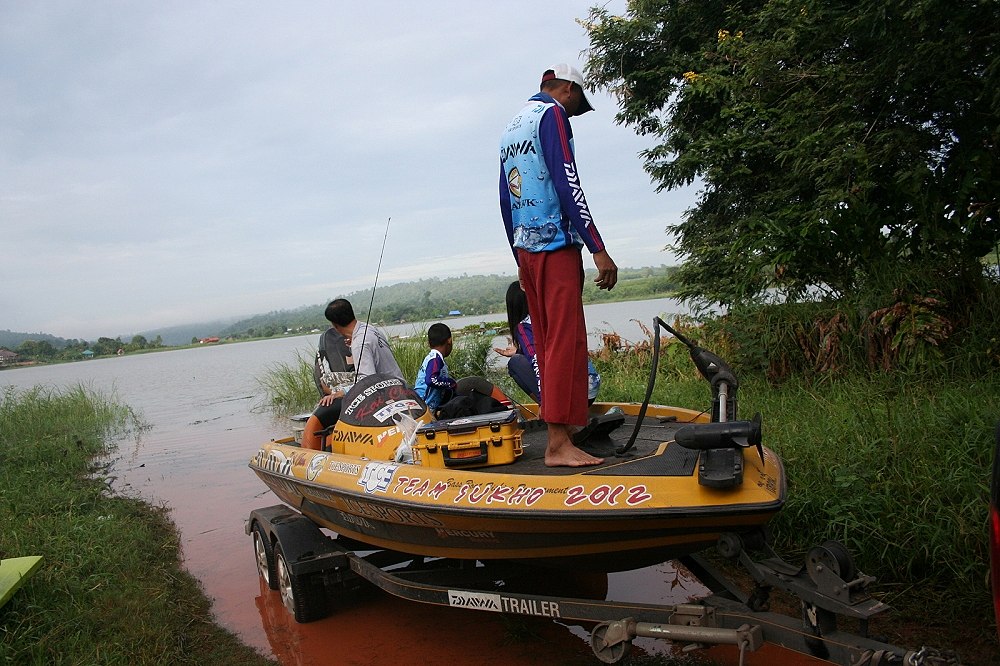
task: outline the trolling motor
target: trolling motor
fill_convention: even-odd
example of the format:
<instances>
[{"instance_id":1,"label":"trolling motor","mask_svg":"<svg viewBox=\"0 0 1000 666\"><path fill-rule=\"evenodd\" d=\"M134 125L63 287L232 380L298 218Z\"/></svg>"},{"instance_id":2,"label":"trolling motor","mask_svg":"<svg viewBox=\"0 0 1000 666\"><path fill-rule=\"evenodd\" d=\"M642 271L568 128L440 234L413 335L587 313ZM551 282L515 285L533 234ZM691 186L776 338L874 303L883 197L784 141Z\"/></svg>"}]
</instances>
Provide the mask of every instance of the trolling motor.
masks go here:
<instances>
[{"instance_id":1,"label":"trolling motor","mask_svg":"<svg viewBox=\"0 0 1000 666\"><path fill-rule=\"evenodd\" d=\"M737 394L739 383L730 366L716 354L700 347L672 328L658 317L654 317L653 356L647 389L633 432L628 442L615 452L620 456L632 448L639 432L654 388L658 365L660 341L660 328L665 329L688 348L691 358L702 376L710 383L712 396L711 424L692 424L679 429L674 440L685 448L701 451L699 466L699 483L708 487L726 488L742 484L742 456L737 454L737 449L755 447L763 462L764 458L761 436L761 421L759 413L750 421L737 421Z\"/></svg>"}]
</instances>

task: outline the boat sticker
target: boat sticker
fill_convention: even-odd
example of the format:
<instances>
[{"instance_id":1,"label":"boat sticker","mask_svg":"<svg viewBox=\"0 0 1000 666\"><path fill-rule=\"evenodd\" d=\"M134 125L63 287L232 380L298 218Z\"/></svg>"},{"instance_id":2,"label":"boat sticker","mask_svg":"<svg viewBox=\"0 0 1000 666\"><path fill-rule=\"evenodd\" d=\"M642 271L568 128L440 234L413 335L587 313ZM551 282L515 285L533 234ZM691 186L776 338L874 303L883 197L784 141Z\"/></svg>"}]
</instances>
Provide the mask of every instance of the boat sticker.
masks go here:
<instances>
[{"instance_id":1,"label":"boat sticker","mask_svg":"<svg viewBox=\"0 0 1000 666\"><path fill-rule=\"evenodd\" d=\"M393 508L361 501L351 498L344 498L345 506L356 514L360 514L366 517L385 522L414 525L424 527L443 527L443 522L431 515L421 512Z\"/></svg>"},{"instance_id":2,"label":"boat sticker","mask_svg":"<svg viewBox=\"0 0 1000 666\"><path fill-rule=\"evenodd\" d=\"M500 542L493 531L481 530L464 530L437 528L435 533L442 538L463 538L478 542Z\"/></svg>"},{"instance_id":3,"label":"boat sticker","mask_svg":"<svg viewBox=\"0 0 1000 666\"><path fill-rule=\"evenodd\" d=\"M442 481L437 481L432 484L431 480L420 477L413 477L402 475L398 475L391 494L399 494L416 497L428 496L434 499L439 499L442 493L448 488L448 484Z\"/></svg>"},{"instance_id":4,"label":"boat sticker","mask_svg":"<svg viewBox=\"0 0 1000 666\"><path fill-rule=\"evenodd\" d=\"M329 466L329 470L333 472L356 476L360 474L361 470L361 466L359 464L349 463L337 460L332 460Z\"/></svg>"},{"instance_id":5,"label":"boat sticker","mask_svg":"<svg viewBox=\"0 0 1000 666\"><path fill-rule=\"evenodd\" d=\"M395 426L393 426L378 434L376 438L376 442L377 446L381 446L383 441L387 438L400 433L399 429Z\"/></svg>"},{"instance_id":6,"label":"boat sticker","mask_svg":"<svg viewBox=\"0 0 1000 666\"><path fill-rule=\"evenodd\" d=\"M494 612L501 612L557 618L561 617L559 603L553 600L512 597L499 594L468 591L448 590L449 605L454 607L469 608Z\"/></svg>"},{"instance_id":7,"label":"boat sticker","mask_svg":"<svg viewBox=\"0 0 1000 666\"><path fill-rule=\"evenodd\" d=\"M262 449L257 452L254 459L254 464L261 469L274 473L284 475L291 475L292 460L279 451L272 450L266 451Z\"/></svg>"},{"instance_id":8,"label":"boat sticker","mask_svg":"<svg viewBox=\"0 0 1000 666\"><path fill-rule=\"evenodd\" d=\"M350 513L340 512L344 522L373 532L375 531L375 526L362 516L358 516Z\"/></svg>"},{"instance_id":9,"label":"boat sticker","mask_svg":"<svg viewBox=\"0 0 1000 666\"><path fill-rule=\"evenodd\" d=\"M309 461L306 470L306 476L308 481L314 481L323 468L329 456L325 454L320 454L312 457Z\"/></svg>"},{"instance_id":10,"label":"boat sticker","mask_svg":"<svg viewBox=\"0 0 1000 666\"><path fill-rule=\"evenodd\" d=\"M469 608L494 612L502 612L501 607L501 599L499 594L449 590L448 593L449 601L449 605L454 607Z\"/></svg>"},{"instance_id":11,"label":"boat sticker","mask_svg":"<svg viewBox=\"0 0 1000 666\"><path fill-rule=\"evenodd\" d=\"M348 431L335 429L333 433L333 440L338 442L347 443L373 444L373 439L371 434L367 432L362 432L351 430Z\"/></svg>"},{"instance_id":12,"label":"boat sticker","mask_svg":"<svg viewBox=\"0 0 1000 666\"><path fill-rule=\"evenodd\" d=\"M293 483L282 479L271 479L268 483L275 492L279 494L283 491L290 497L295 498L300 498L301 496L300 488Z\"/></svg>"},{"instance_id":13,"label":"boat sticker","mask_svg":"<svg viewBox=\"0 0 1000 666\"><path fill-rule=\"evenodd\" d=\"M371 462L366 465L358 482L365 490L366 493L371 494L378 492L385 492L389 486L398 467L397 465L389 463L381 463Z\"/></svg>"},{"instance_id":14,"label":"boat sticker","mask_svg":"<svg viewBox=\"0 0 1000 666\"><path fill-rule=\"evenodd\" d=\"M622 485L612 486L602 485L589 490L581 485L570 487L564 502L564 506L573 506L585 502L595 506L618 506L620 497L628 506L634 506L645 502L652 498L645 486L640 484L627 489Z\"/></svg>"},{"instance_id":15,"label":"boat sticker","mask_svg":"<svg viewBox=\"0 0 1000 666\"><path fill-rule=\"evenodd\" d=\"M544 488L526 486L522 484L515 488L501 484L495 484L491 482L483 484L473 484L468 482L461 485L453 502L458 503L464 500L472 504L503 504L508 506L521 505L530 506L538 502L545 494Z\"/></svg>"},{"instance_id":16,"label":"boat sticker","mask_svg":"<svg viewBox=\"0 0 1000 666\"><path fill-rule=\"evenodd\" d=\"M652 495L648 493L645 485L638 485L629 489L626 499L626 504L633 506L644 503L652 498Z\"/></svg>"},{"instance_id":17,"label":"boat sticker","mask_svg":"<svg viewBox=\"0 0 1000 666\"><path fill-rule=\"evenodd\" d=\"M769 474L761 473L760 478L757 482L757 486L767 491L773 495L777 495L777 479Z\"/></svg>"},{"instance_id":18,"label":"boat sticker","mask_svg":"<svg viewBox=\"0 0 1000 666\"><path fill-rule=\"evenodd\" d=\"M388 403L382 408L374 413L374 416L378 421L383 423L391 419L394 414L402 412L408 412L412 410L416 411L420 411L420 406L415 400L409 399L403 399Z\"/></svg>"}]
</instances>

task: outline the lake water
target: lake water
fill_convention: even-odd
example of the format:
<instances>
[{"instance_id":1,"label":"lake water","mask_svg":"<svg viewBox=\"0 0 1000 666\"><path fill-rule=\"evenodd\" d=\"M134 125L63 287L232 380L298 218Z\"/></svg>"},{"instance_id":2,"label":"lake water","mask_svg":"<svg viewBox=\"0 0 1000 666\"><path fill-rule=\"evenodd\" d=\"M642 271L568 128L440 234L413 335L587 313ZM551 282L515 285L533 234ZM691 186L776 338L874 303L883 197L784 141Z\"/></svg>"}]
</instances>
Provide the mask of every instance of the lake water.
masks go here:
<instances>
[{"instance_id":1,"label":"lake water","mask_svg":"<svg viewBox=\"0 0 1000 666\"><path fill-rule=\"evenodd\" d=\"M674 299L663 298L638 301L603 303L584 306L588 329L588 343L591 350L601 346L603 334L613 332L630 342L636 342L646 338L640 324L651 329L653 318L658 316L671 325L675 316L689 314L691 309ZM453 317L442 320L454 330L473 324L485 322L506 322L506 314L489 314L484 315ZM427 326L434 321L392 325L384 328L390 336L422 336L426 334Z\"/></svg>"},{"instance_id":2,"label":"lake water","mask_svg":"<svg viewBox=\"0 0 1000 666\"><path fill-rule=\"evenodd\" d=\"M288 422L260 408L262 392L256 381L274 364L294 364L300 355L312 357L318 336L312 335L109 358L55 365L0 371L0 385L28 388L38 385L59 388L80 383L117 398L137 411L150 428L134 439L120 442L113 470L115 489L168 507L181 535L185 564L213 600L213 611L221 624L282 664L302 665L340 663L455 664L473 660L481 664L563 663L569 655L589 655L589 629L542 621L530 624L534 637L523 643L510 638L510 626L499 614L426 606L377 592L326 619L306 625L295 624L275 593L264 588L257 577L251 541L242 528L250 510L278 502L246 466L261 442L288 434ZM607 598L674 604L705 590L691 575L667 562L656 567L607 576ZM671 315L676 302L661 300L587 306L587 319L593 333L613 330L633 342L644 338L635 318L649 325L654 315ZM670 650L666 642L641 639L636 647L653 653ZM454 327L503 318L495 316L447 320ZM715 655L726 662L735 652ZM407 334L391 326L392 334Z\"/></svg>"}]
</instances>

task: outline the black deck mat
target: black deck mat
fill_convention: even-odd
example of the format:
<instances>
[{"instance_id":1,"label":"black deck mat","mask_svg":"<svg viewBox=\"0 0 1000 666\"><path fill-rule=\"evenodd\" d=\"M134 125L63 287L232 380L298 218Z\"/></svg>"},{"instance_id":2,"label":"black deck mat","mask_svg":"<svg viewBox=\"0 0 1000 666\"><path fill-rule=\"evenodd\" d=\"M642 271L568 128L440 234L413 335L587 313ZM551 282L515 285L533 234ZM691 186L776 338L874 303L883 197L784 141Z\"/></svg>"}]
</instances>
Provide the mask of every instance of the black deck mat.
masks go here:
<instances>
[{"instance_id":1,"label":"black deck mat","mask_svg":"<svg viewBox=\"0 0 1000 666\"><path fill-rule=\"evenodd\" d=\"M583 450L606 460L602 465L581 468L563 467L550 468L543 465L547 434L545 429L525 430L522 436L523 454L513 464L493 467L489 471L556 476L580 474L633 476L641 475L687 476L693 472L698 453L672 444L662 456L652 456L662 442L672 441L677 428L686 425L668 421L660 423L656 418L648 417L644 420L633 447L620 458L614 452L627 443L635 427L635 416L628 416L625 423L607 436L593 436L578 446Z\"/></svg>"}]
</instances>

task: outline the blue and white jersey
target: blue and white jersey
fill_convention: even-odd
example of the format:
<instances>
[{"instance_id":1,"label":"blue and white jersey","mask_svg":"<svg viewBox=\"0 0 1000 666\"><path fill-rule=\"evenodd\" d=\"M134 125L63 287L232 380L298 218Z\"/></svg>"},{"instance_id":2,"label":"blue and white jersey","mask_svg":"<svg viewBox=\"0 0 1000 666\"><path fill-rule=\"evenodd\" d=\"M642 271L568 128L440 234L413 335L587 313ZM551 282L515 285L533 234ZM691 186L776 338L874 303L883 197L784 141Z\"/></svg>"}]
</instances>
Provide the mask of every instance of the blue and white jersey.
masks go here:
<instances>
[{"instance_id":1,"label":"blue and white jersey","mask_svg":"<svg viewBox=\"0 0 1000 666\"><path fill-rule=\"evenodd\" d=\"M529 99L526 105L508 124L501 138L500 153L500 205L509 241L516 257L516 247L531 252L551 251L570 246L586 245L592 254L604 250L603 242L593 220L577 174L571 125L563 107L546 93L538 93Z\"/></svg>"},{"instance_id":2,"label":"blue and white jersey","mask_svg":"<svg viewBox=\"0 0 1000 666\"><path fill-rule=\"evenodd\" d=\"M449 400L453 396L457 383L449 375L448 369L441 352L432 348L423 361L415 382L414 390L422 398L429 409L433 411Z\"/></svg>"}]
</instances>

